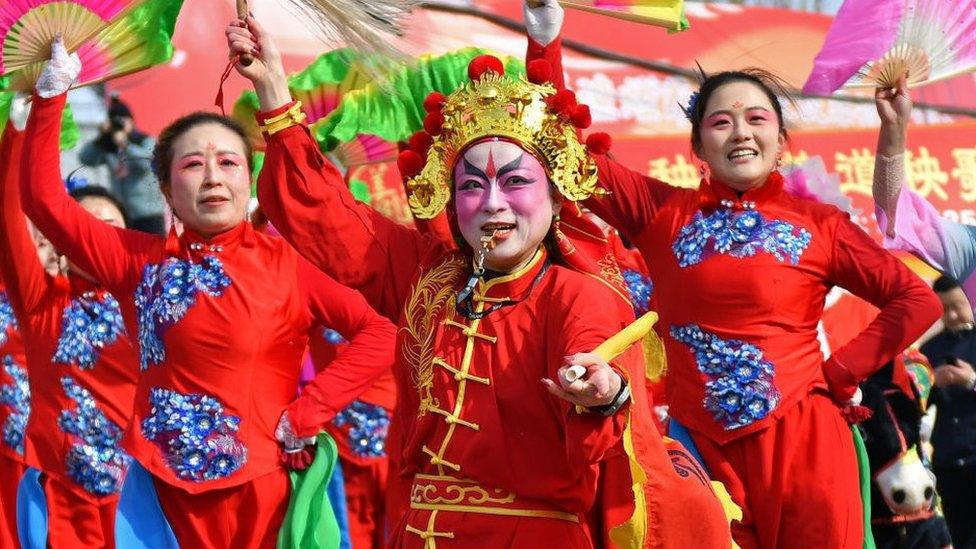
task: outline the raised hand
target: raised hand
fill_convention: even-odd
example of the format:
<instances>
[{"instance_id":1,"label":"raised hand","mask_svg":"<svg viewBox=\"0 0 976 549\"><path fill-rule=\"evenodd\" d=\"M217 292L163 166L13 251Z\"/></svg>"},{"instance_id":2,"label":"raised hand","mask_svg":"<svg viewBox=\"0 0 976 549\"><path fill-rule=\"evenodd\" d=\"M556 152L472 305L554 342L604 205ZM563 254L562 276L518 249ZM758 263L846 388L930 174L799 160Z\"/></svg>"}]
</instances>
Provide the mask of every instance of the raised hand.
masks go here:
<instances>
[{"instance_id":1,"label":"raised hand","mask_svg":"<svg viewBox=\"0 0 976 549\"><path fill-rule=\"evenodd\" d=\"M61 36L57 36L51 44L51 58L43 70L35 86L39 96L43 98L51 98L66 92L76 80L81 71L81 63L77 53L68 54L65 47Z\"/></svg>"},{"instance_id":2,"label":"raised hand","mask_svg":"<svg viewBox=\"0 0 976 549\"><path fill-rule=\"evenodd\" d=\"M882 124L901 126L907 126L912 110L912 103L907 84L907 75L903 75L899 79L895 88L878 88L875 92L875 100L878 113Z\"/></svg>"},{"instance_id":3,"label":"raised hand","mask_svg":"<svg viewBox=\"0 0 976 549\"><path fill-rule=\"evenodd\" d=\"M256 20L253 16L249 16L244 20L234 19L225 30L228 44L230 58L238 58L235 68L242 76L251 80L258 95L262 111L273 110L291 101L281 56L271 37ZM239 61L239 55L250 54L254 60L246 66Z\"/></svg>"},{"instance_id":4,"label":"raised hand","mask_svg":"<svg viewBox=\"0 0 976 549\"><path fill-rule=\"evenodd\" d=\"M530 37L541 45L545 46L552 42L560 33L564 17L564 12L557 0L526 0L524 4L523 9L527 32Z\"/></svg>"}]
</instances>

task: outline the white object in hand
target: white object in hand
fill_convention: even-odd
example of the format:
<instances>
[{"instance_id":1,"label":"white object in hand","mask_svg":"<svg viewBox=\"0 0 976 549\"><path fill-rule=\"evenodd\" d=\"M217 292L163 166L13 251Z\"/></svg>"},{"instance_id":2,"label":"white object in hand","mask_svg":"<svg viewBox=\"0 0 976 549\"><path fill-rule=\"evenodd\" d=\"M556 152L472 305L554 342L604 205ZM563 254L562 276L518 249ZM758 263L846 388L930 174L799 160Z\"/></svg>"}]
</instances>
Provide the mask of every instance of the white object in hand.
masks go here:
<instances>
[{"instance_id":1,"label":"white object in hand","mask_svg":"<svg viewBox=\"0 0 976 549\"><path fill-rule=\"evenodd\" d=\"M17 130L22 131L24 130L30 110L30 104L26 95L19 92L14 95L11 104L9 114L9 120Z\"/></svg>"},{"instance_id":2,"label":"white object in hand","mask_svg":"<svg viewBox=\"0 0 976 549\"><path fill-rule=\"evenodd\" d=\"M66 92L76 80L81 71L81 63L77 53L68 54L61 37L57 37L52 43L51 48L52 52L51 59L45 67L37 81L36 88L38 95L43 98L51 98Z\"/></svg>"},{"instance_id":3,"label":"white object in hand","mask_svg":"<svg viewBox=\"0 0 976 549\"><path fill-rule=\"evenodd\" d=\"M561 377L568 385L578 380L583 377L586 373L586 368L580 365L574 365L562 371Z\"/></svg>"}]
</instances>

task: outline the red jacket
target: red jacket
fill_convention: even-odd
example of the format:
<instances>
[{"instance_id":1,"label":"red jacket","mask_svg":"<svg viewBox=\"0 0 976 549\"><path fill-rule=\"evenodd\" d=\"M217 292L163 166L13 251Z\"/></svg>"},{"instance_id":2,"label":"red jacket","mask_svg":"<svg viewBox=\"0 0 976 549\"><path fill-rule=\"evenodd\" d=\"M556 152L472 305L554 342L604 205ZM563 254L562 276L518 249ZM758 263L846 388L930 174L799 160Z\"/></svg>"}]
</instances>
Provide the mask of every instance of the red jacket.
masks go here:
<instances>
[{"instance_id":1,"label":"red jacket","mask_svg":"<svg viewBox=\"0 0 976 549\"><path fill-rule=\"evenodd\" d=\"M20 207L19 170L21 155L22 135L9 127L3 138L0 163L7 168L0 180L0 268L25 343L30 395L30 412L26 430L25 463L58 479L89 499L118 495L131 459L121 445L123 431L131 419L133 397L138 376L137 355L124 326L118 301L110 293L79 276L51 277L44 271Z\"/></svg>"},{"instance_id":2,"label":"red jacket","mask_svg":"<svg viewBox=\"0 0 976 549\"><path fill-rule=\"evenodd\" d=\"M361 296L313 268L282 240L255 232L248 221L207 241L191 231L165 238L111 227L94 219L68 197L58 176L58 134L65 95L47 99L34 97L24 151L22 190L25 211L57 248L119 296L129 332L138 336L143 370L136 392L134 417L125 437L134 457L156 476L192 493L238 485L280 467L274 429L286 407L299 437L313 435L391 364L393 326L370 309ZM311 326L332 326L352 342L348 352L307 386L299 399L295 399L301 362Z\"/></svg>"},{"instance_id":3,"label":"red jacket","mask_svg":"<svg viewBox=\"0 0 976 549\"><path fill-rule=\"evenodd\" d=\"M721 443L761 429L783 415L812 390L829 386L836 399L850 398L857 384L919 337L939 317L940 303L928 287L902 263L882 248L835 207L793 198L782 190L782 180L776 172L763 186L740 195L719 181L703 182L700 189L677 188L623 167L604 156L596 156L600 185L609 191L608 197L588 200L586 205L633 242L647 259L661 320L657 326L667 348L669 413L690 428ZM882 309L879 315L864 331L824 362L816 336L827 290L836 284ZM527 61L546 57L561 80L560 39L545 48L530 40Z\"/></svg>"}]
</instances>

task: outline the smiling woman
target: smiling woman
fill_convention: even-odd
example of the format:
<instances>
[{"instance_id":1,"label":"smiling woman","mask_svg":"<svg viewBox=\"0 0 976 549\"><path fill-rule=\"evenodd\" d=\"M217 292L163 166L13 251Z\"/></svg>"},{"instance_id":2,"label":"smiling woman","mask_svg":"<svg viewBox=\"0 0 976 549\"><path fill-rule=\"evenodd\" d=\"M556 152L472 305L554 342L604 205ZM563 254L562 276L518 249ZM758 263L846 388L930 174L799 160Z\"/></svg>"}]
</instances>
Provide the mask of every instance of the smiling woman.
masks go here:
<instances>
[{"instance_id":1,"label":"smiling woman","mask_svg":"<svg viewBox=\"0 0 976 549\"><path fill-rule=\"evenodd\" d=\"M393 326L369 308L361 296L315 269L282 240L257 232L245 218L250 185L250 150L242 130L232 120L205 112L181 117L162 132L154 154L154 169L169 204L185 230L163 238L120 228L91 215L67 196L58 171L58 133L67 88L78 74L61 44L54 44L52 60L38 84L24 144L21 185L25 213L62 253L116 295L129 333L138 338L141 373L123 445L125 450L152 474L162 509L182 547L274 547L288 502L289 482L279 452L302 450L324 426L392 365ZM329 326L351 342L347 350L295 397L309 332Z\"/></svg>"},{"instance_id":2,"label":"smiling woman","mask_svg":"<svg viewBox=\"0 0 976 549\"><path fill-rule=\"evenodd\" d=\"M759 70L721 72L704 79L685 110L692 126L691 145L704 164L699 189L681 189L624 167L603 156L595 157L600 182L610 193L587 200L586 205L638 246L651 272L668 360L668 403L673 426L685 426L710 472L728 488L734 500L743 508L743 519L732 526L734 539L742 548L782 546L860 548L864 537L857 465L851 432L845 422L856 403L857 384L915 340L935 319L939 304L923 282L835 208L788 195L777 168L787 137L775 81ZM882 309L873 324L825 361L816 335L827 291L836 284ZM554 75L562 75L558 31L563 13L556 0L543 0L530 10L528 63L548 60Z\"/></svg>"}]
</instances>

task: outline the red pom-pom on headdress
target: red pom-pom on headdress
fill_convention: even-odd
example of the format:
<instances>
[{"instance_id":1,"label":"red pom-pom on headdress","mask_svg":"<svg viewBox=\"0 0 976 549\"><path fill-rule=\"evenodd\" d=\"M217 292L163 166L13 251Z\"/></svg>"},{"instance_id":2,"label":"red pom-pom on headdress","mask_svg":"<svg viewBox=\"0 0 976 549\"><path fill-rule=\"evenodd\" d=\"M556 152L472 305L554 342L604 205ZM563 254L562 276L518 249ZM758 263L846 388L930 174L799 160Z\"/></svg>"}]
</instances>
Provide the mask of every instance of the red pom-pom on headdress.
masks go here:
<instances>
[{"instance_id":1,"label":"red pom-pom on headdress","mask_svg":"<svg viewBox=\"0 0 976 549\"><path fill-rule=\"evenodd\" d=\"M551 109L556 113L569 117L576 107L577 103L576 95L573 91L566 89L562 89L555 94L549 97L547 101Z\"/></svg>"},{"instance_id":2,"label":"red pom-pom on headdress","mask_svg":"<svg viewBox=\"0 0 976 549\"><path fill-rule=\"evenodd\" d=\"M397 165L402 178L405 180L412 178L419 174L423 169L425 162L421 155L412 150L407 150L400 153L397 159Z\"/></svg>"},{"instance_id":3,"label":"red pom-pom on headdress","mask_svg":"<svg viewBox=\"0 0 976 549\"><path fill-rule=\"evenodd\" d=\"M436 136L440 134L442 130L442 127L445 121L443 114L438 111L434 111L427 114L423 122L424 130L432 136Z\"/></svg>"},{"instance_id":4,"label":"red pom-pom on headdress","mask_svg":"<svg viewBox=\"0 0 976 549\"><path fill-rule=\"evenodd\" d=\"M526 73L528 81L535 84L542 84L551 80L553 71L552 66L546 59L536 59L529 62L526 66Z\"/></svg>"},{"instance_id":5,"label":"red pom-pom on headdress","mask_svg":"<svg viewBox=\"0 0 976 549\"><path fill-rule=\"evenodd\" d=\"M598 132L589 135L586 141L586 148L589 153L602 155L607 153L610 149L612 142L610 135L603 132Z\"/></svg>"},{"instance_id":6,"label":"red pom-pom on headdress","mask_svg":"<svg viewBox=\"0 0 976 549\"><path fill-rule=\"evenodd\" d=\"M468 67L468 77L473 81L477 81L488 71L492 71L499 75L505 75L504 66L500 59L491 55L480 55L471 60Z\"/></svg>"},{"instance_id":7,"label":"red pom-pom on headdress","mask_svg":"<svg viewBox=\"0 0 976 549\"><path fill-rule=\"evenodd\" d=\"M577 105L574 110L570 118L571 123L576 127L580 129L586 129L591 125L592 119L589 107L586 105Z\"/></svg>"},{"instance_id":8,"label":"red pom-pom on headdress","mask_svg":"<svg viewBox=\"0 0 976 549\"><path fill-rule=\"evenodd\" d=\"M433 142L433 139L431 135L424 131L420 131L412 135L409 139L409 144L410 148L421 156L426 156Z\"/></svg>"},{"instance_id":9,"label":"red pom-pom on headdress","mask_svg":"<svg viewBox=\"0 0 976 549\"><path fill-rule=\"evenodd\" d=\"M423 106L426 112L440 111L446 101L446 97L441 93L437 91L432 91L426 98L423 103Z\"/></svg>"}]
</instances>

